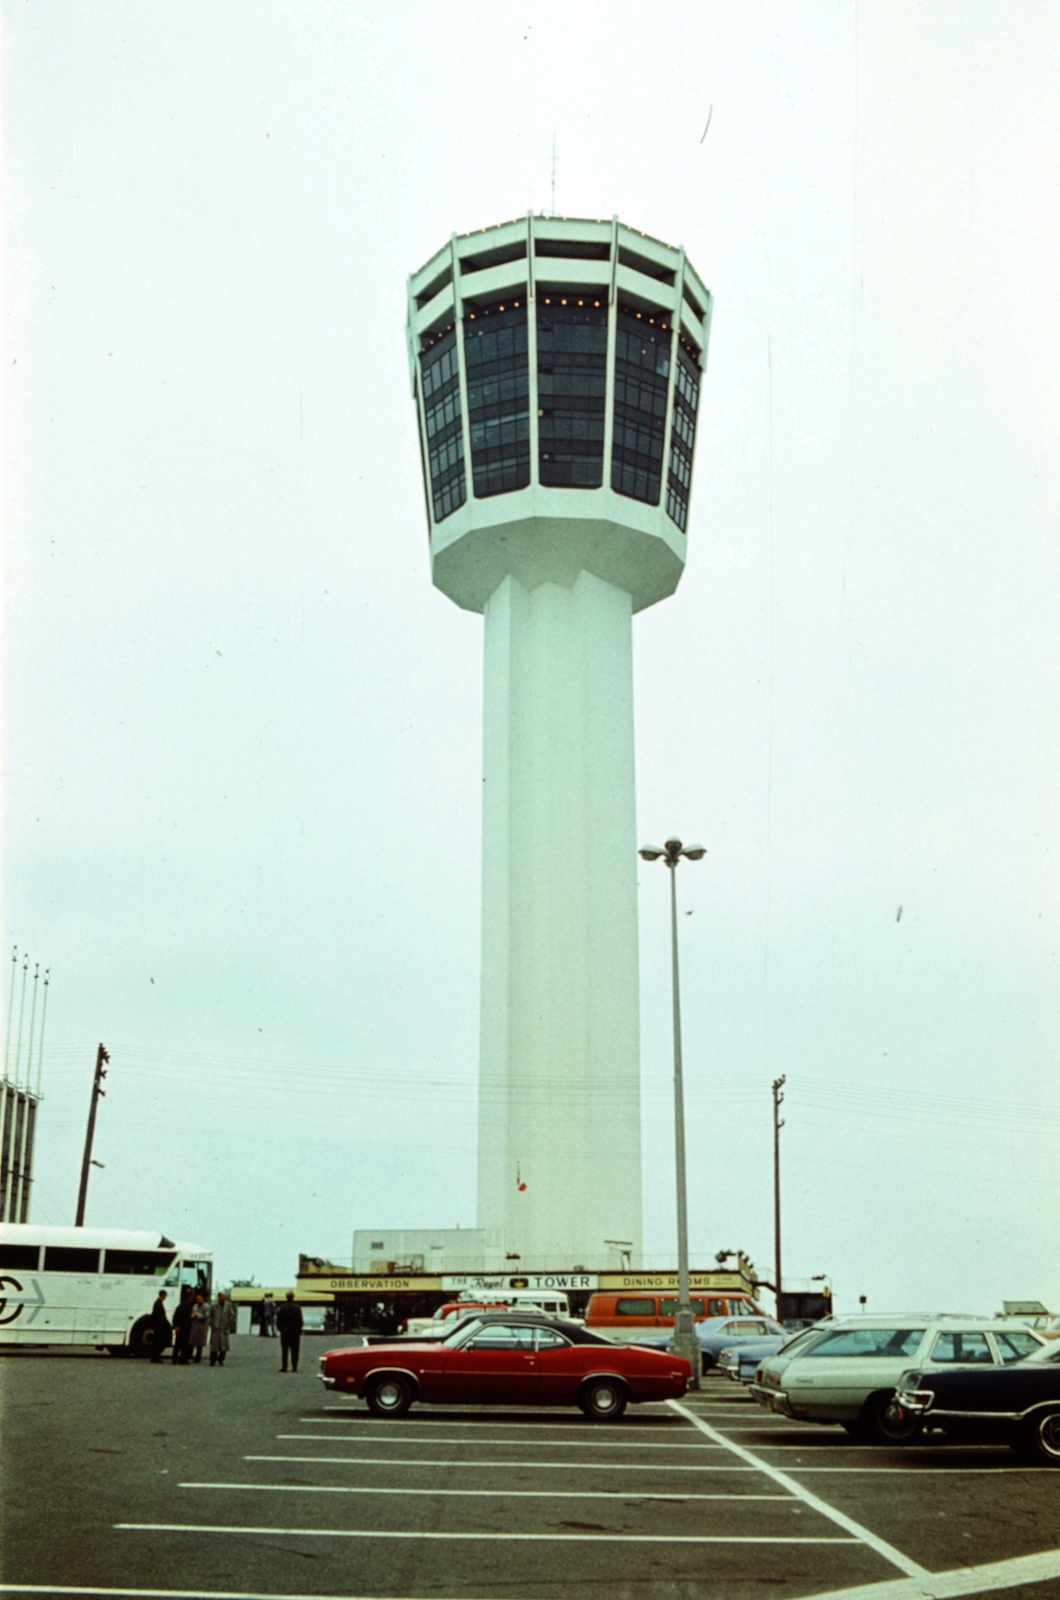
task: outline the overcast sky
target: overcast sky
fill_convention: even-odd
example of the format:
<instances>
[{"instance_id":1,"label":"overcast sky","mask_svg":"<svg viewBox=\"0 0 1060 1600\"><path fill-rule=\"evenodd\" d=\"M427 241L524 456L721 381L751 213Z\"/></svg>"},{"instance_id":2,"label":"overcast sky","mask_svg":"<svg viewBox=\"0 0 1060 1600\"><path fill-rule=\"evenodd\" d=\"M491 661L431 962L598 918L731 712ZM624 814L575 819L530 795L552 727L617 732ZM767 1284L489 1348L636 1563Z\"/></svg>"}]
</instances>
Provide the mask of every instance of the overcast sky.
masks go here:
<instances>
[{"instance_id":1,"label":"overcast sky","mask_svg":"<svg viewBox=\"0 0 1060 1600\"><path fill-rule=\"evenodd\" d=\"M784 1073L785 1275L831 1274L839 1308L997 1310L1003 1298L1039 1297L1060 1311L1057 798L1060 313L1058 309L1060 8L1051 0L546 4L10 1L4 4L6 584L4 940L52 969L33 1219L72 1222L96 1043L112 1053L87 1215L97 1225L155 1227L214 1247L221 1274L292 1283L299 1251L348 1260L354 1227L475 1225L482 623L433 590L405 348L405 281L451 234L549 207L553 135L558 213L622 219L687 251L716 298L684 578L676 596L634 620L639 834L702 840L707 859L679 870L694 1261L742 1246L768 1277L772 1253L770 1081ZM675 1255L665 872L641 867L645 1245L649 1261L668 1266Z\"/></svg>"}]
</instances>

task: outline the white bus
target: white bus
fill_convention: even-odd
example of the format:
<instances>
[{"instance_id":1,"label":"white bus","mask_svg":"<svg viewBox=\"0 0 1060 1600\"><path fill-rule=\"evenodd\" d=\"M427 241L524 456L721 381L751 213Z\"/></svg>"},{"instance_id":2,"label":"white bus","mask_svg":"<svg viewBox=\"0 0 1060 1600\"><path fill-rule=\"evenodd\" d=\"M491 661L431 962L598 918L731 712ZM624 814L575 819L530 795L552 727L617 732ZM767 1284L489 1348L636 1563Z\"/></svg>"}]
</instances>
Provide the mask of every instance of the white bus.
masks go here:
<instances>
[{"instance_id":1,"label":"white bus","mask_svg":"<svg viewBox=\"0 0 1060 1600\"><path fill-rule=\"evenodd\" d=\"M0 1346L85 1344L107 1349L113 1354L150 1355L152 1339L150 1311L161 1287L167 1290L167 1312L171 1315L186 1284L203 1292L208 1300L212 1289L212 1253L193 1244L173 1241L158 1232L0 1224Z\"/></svg>"}]
</instances>

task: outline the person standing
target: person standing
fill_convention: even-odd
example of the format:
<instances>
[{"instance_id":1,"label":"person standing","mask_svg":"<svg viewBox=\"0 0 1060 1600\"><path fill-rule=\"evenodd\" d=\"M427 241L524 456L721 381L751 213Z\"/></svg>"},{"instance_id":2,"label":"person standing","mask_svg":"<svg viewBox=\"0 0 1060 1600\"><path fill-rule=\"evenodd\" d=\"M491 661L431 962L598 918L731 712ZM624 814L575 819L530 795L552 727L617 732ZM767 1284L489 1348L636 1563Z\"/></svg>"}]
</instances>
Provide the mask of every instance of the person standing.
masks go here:
<instances>
[{"instance_id":1,"label":"person standing","mask_svg":"<svg viewBox=\"0 0 1060 1600\"><path fill-rule=\"evenodd\" d=\"M172 1321L173 1337L173 1364L187 1364L189 1356L189 1337L191 1322L191 1301L192 1291L190 1286L186 1286L182 1293L181 1299L174 1312Z\"/></svg>"},{"instance_id":2,"label":"person standing","mask_svg":"<svg viewBox=\"0 0 1060 1600\"><path fill-rule=\"evenodd\" d=\"M287 1372L288 1355L290 1357L292 1371L297 1373L303 1317L301 1309L295 1302L294 1291L288 1289L284 1303L278 1310L276 1320L281 1342L281 1372Z\"/></svg>"},{"instance_id":3,"label":"person standing","mask_svg":"<svg viewBox=\"0 0 1060 1600\"><path fill-rule=\"evenodd\" d=\"M195 1294L194 1299L191 1303L189 1337L189 1343L194 1363L201 1364L202 1352L206 1346L209 1330L208 1318L209 1310L205 1302L203 1294L200 1292Z\"/></svg>"},{"instance_id":4,"label":"person standing","mask_svg":"<svg viewBox=\"0 0 1060 1600\"><path fill-rule=\"evenodd\" d=\"M165 1306L167 1295L165 1289L160 1289L151 1312L151 1323L152 1333L150 1361L154 1364L161 1364L163 1350L169 1346L172 1336L170 1323Z\"/></svg>"},{"instance_id":5,"label":"person standing","mask_svg":"<svg viewBox=\"0 0 1060 1600\"><path fill-rule=\"evenodd\" d=\"M261 1319L260 1334L265 1337L276 1337L276 1323L277 1309L275 1301L271 1293L267 1291L263 1297L261 1307Z\"/></svg>"},{"instance_id":6,"label":"person standing","mask_svg":"<svg viewBox=\"0 0 1060 1600\"><path fill-rule=\"evenodd\" d=\"M225 1292L220 1290L216 1301L208 1307L210 1365L223 1366L229 1347L231 1325L230 1321L231 1311Z\"/></svg>"}]
</instances>

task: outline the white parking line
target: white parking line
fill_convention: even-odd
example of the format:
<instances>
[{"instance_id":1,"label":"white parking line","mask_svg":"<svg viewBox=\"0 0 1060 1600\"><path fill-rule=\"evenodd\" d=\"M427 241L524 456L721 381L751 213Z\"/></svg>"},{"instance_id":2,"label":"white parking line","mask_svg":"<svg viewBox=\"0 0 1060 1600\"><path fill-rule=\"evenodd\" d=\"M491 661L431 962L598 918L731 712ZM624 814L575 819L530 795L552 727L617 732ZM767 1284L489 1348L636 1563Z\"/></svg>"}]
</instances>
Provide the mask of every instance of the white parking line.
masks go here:
<instances>
[{"instance_id":1,"label":"white parking line","mask_svg":"<svg viewBox=\"0 0 1060 1600\"><path fill-rule=\"evenodd\" d=\"M827 1592L815 1595L814 1600L943 1600L1042 1582L1060 1575L1060 1549L973 1567Z\"/></svg>"},{"instance_id":2,"label":"white parking line","mask_svg":"<svg viewBox=\"0 0 1060 1600\"><path fill-rule=\"evenodd\" d=\"M576 1471L663 1472L717 1472L722 1473L751 1472L757 1469L745 1466L735 1467L728 1465L645 1463L530 1462L521 1459L515 1461L434 1459L430 1458L394 1458L249 1454L242 1458L248 1461L338 1465L370 1465L378 1468L405 1467L457 1467L461 1470L481 1468L493 1471L503 1469Z\"/></svg>"},{"instance_id":3,"label":"white parking line","mask_svg":"<svg viewBox=\"0 0 1060 1600\"><path fill-rule=\"evenodd\" d=\"M686 1416L693 1426L737 1455L746 1462L756 1467L780 1486L799 1496L808 1505L855 1536L856 1540L864 1544L909 1576L916 1577L925 1575L925 1569L884 1540L815 1495L803 1485L739 1445L729 1440L712 1428L701 1418L677 1401L667 1402L675 1412Z\"/></svg>"},{"instance_id":4,"label":"white parking line","mask_svg":"<svg viewBox=\"0 0 1060 1600\"><path fill-rule=\"evenodd\" d=\"M683 1535L589 1533L511 1532L467 1532L363 1530L196 1524L119 1523L112 1525L116 1530L131 1531L242 1535L275 1537L415 1540L497 1542L557 1542L646 1543L654 1545L849 1545L863 1542L857 1538L829 1536Z\"/></svg>"},{"instance_id":5,"label":"white parking line","mask_svg":"<svg viewBox=\"0 0 1060 1600\"><path fill-rule=\"evenodd\" d=\"M441 1426L479 1429L487 1427L504 1428L518 1433L527 1428L550 1428L565 1431L584 1428L584 1419L572 1418L568 1422L525 1419L502 1421L486 1418L471 1420L454 1419L447 1415L437 1418L427 1415L399 1418L387 1418L375 1421L366 1408L329 1408L364 1424L388 1431L394 1427L423 1426L429 1428ZM629 1430L638 1434L650 1431L658 1431L673 1435L684 1430L679 1423L672 1422L643 1424L638 1421L628 1424ZM335 1424L341 1419L335 1416L324 1417L311 1415L298 1418L301 1423Z\"/></svg>"},{"instance_id":6,"label":"white parking line","mask_svg":"<svg viewBox=\"0 0 1060 1600\"><path fill-rule=\"evenodd\" d=\"M951 1464L935 1466L930 1464L903 1466L872 1466L828 1467L806 1466L797 1463L788 1465L787 1472L800 1474L855 1473L941 1475L949 1472L966 1476L979 1474L1002 1473L1048 1472L1056 1470L1048 1467L1030 1467L1013 1462L1003 1467L962 1465Z\"/></svg>"},{"instance_id":7,"label":"white parking line","mask_svg":"<svg viewBox=\"0 0 1060 1600\"><path fill-rule=\"evenodd\" d=\"M753 1495L682 1492L663 1493L628 1491L589 1491L505 1490L317 1485L217 1482L182 1482L177 1486L183 1489L194 1489L358 1495L475 1497L511 1499L520 1498L619 1500L627 1503L632 1500L655 1501L682 1503L689 1501L773 1501L795 1504L796 1497L789 1494L757 1494Z\"/></svg>"},{"instance_id":8,"label":"white parking line","mask_svg":"<svg viewBox=\"0 0 1060 1600\"><path fill-rule=\"evenodd\" d=\"M432 1445L436 1444L463 1445L478 1443L486 1447L503 1448L597 1448L654 1450L660 1452L678 1449L702 1453L704 1446L689 1444L651 1444L619 1438L556 1439L532 1441L524 1441L508 1439L491 1444L485 1440L477 1441L465 1438L449 1438L436 1436L421 1438L405 1435L385 1439L373 1434L344 1435L341 1440L314 1434L291 1434L283 1433L275 1436L278 1440L344 1444L348 1442L383 1444L399 1444L405 1447L415 1444Z\"/></svg>"},{"instance_id":9,"label":"white parking line","mask_svg":"<svg viewBox=\"0 0 1060 1600\"><path fill-rule=\"evenodd\" d=\"M378 1597L358 1596L294 1594L289 1592L211 1591L203 1589L174 1589L36 1584L7 1584L0 1582L0 1594L9 1593L55 1595L84 1595L124 1597L144 1597L148 1600L378 1600Z\"/></svg>"},{"instance_id":10,"label":"white parking line","mask_svg":"<svg viewBox=\"0 0 1060 1600\"><path fill-rule=\"evenodd\" d=\"M243 1460L337 1465L354 1464L387 1468L396 1466L413 1467L458 1466L461 1470L477 1468L575 1471L710 1472L730 1473L758 1471L760 1467L698 1464L675 1465L664 1463L563 1462L474 1460L415 1458L247 1454ZM949 1465L895 1466L807 1466L798 1463L787 1466L788 1472L801 1474L858 1473L935 1475L954 1473L965 1475L998 1473L1055 1472L1049 1467L1030 1467L1014 1463L1003 1467ZM418 1442L405 1439L406 1444Z\"/></svg>"}]
</instances>

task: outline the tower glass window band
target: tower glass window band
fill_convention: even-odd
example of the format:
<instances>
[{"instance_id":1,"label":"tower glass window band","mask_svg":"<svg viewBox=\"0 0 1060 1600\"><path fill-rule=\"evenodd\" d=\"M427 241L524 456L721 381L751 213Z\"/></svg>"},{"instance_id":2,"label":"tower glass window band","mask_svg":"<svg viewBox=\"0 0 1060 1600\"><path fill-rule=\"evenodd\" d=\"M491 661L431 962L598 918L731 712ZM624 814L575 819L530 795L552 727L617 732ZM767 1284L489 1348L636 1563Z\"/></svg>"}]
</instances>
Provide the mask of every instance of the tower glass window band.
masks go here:
<instances>
[{"instance_id":1,"label":"tower glass window band","mask_svg":"<svg viewBox=\"0 0 1060 1600\"><path fill-rule=\"evenodd\" d=\"M603 483L603 455L606 390L607 316L606 300L602 293L584 297L540 296L537 303L537 338L539 433L539 481L545 485L594 488Z\"/></svg>"},{"instance_id":2,"label":"tower glass window band","mask_svg":"<svg viewBox=\"0 0 1060 1600\"><path fill-rule=\"evenodd\" d=\"M466 496L457 346L455 329L450 328L423 351L420 357L429 472L434 519L439 522L464 503Z\"/></svg>"},{"instance_id":3,"label":"tower glass window band","mask_svg":"<svg viewBox=\"0 0 1060 1600\"><path fill-rule=\"evenodd\" d=\"M524 487L530 482L528 332L525 298L473 310L464 319L464 341L474 494L480 498Z\"/></svg>"},{"instance_id":4,"label":"tower glass window band","mask_svg":"<svg viewBox=\"0 0 1060 1600\"><path fill-rule=\"evenodd\" d=\"M666 324L620 304L617 311L615 374L614 429L610 485L617 492L657 506L660 501L665 421L671 359L672 333Z\"/></svg>"},{"instance_id":5,"label":"tower glass window band","mask_svg":"<svg viewBox=\"0 0 1060 1600\"><path fill-rule=\"evenodd\" d=\"M699 367L693 354L679 341L678 345L667 492L667 513L683 532L687 527L688 505L700 383Z\"/></svg>"}]
</instances>

